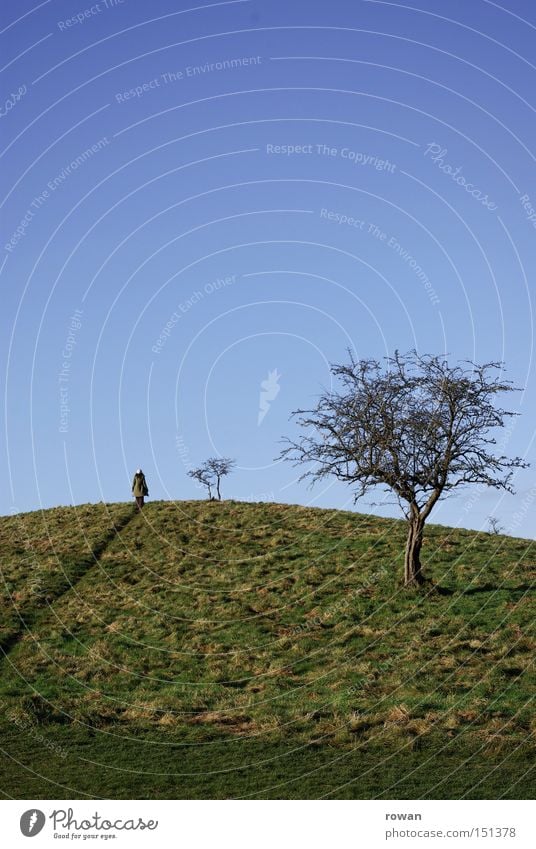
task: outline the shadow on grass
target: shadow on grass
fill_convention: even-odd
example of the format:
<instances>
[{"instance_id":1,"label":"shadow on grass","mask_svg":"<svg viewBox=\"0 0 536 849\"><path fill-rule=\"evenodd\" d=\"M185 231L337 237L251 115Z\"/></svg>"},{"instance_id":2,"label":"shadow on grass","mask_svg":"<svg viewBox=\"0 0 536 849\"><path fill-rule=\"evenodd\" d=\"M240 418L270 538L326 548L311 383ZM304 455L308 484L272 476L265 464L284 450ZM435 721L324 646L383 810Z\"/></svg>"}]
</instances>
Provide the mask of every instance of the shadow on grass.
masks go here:
<instances>
[{"instance_id":1,"label":"shadow on grass","mask_svg":"<svg viewBox=\"0 0 536 849\"><path fill-rule=\"evenodd\" d=\"M534 591L536 588L534 585L526 584L522 584L516 587L512 587L501 585L498 586L493 584L488 583L480 586L470 587L462 591L461 595L472 595L480 593L499 591L511 593L526 592Z\"/></svg>"},{"instance_id":2,"label":"shadow on grass","mask_svg":"<svg viewBox=\"0 0 536 849\"><path fill-rule=\"evenodd\" d=\"M0 663L17 646L26 632L30 631L44 611L46 611L64 595L68 592L84 577L86 573L98 563L109 546L115 539L139 513L135 508L132 513L127 514L118 520L114 520L114 526L97 544L92 547L90 553L81 557L78 561L73 564L62 563L61 565L65 578L54 597L44 605L33 610L23 611L16 609L20 622L20 627L11 634L0 641Z\"/></svg>"},{"instance_id":3,"label":"shadow on grass","mask_svg":"<svg viewBox=\"0 0 536 849\"><path fill-rule=\"evenodd\" d=\"M529 584L523 584L514 587L489 583L477 586L461 589L438 585L435 585L427 591L443 596L452 596L456 595L465 596L469 596L482 593L499 592L505 592L510 594L532 592L536 590L536 586Z\"/></svg>"},{"instance_id":4,"label":"shadow on grass","mask_svg":"<svg viewBox=\"0 0 536 849\"><path fill-rule=\"evenodd\" d=\"M403 744L373 748L365 747L346 749L297 741L275 742L231 738L185 742L183 733L155 734L131 726L89 736L86 728L46 725L14 732L3 724L0 728L0 795L23 799L36 798L249 799L427 799L465 799L535 798L534 765L529 746L520 747L516 741L496 752L487 752L461 735L459 739L440 736L420 741L419 748L409 748Z\"/></svg>"}]
</instances>

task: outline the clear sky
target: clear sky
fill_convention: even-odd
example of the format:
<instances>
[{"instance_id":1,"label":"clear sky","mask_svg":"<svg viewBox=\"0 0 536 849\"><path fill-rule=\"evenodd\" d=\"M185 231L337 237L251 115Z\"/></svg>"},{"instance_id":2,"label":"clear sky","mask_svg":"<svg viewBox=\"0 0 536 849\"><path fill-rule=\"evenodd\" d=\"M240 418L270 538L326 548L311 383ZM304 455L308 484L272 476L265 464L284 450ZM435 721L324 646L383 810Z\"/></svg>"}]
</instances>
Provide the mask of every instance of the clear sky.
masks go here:
<instances>
[{"instance_id":1,"label":"clear sky","mask_svg":"<svg viewBox=\"0 0 536 849\"><path fill-rule=\"evenodd\" d=\"M481 529L492 513L511 534L535 535L535 380L533 362L533 304L536 255L535 63L536 9L530 0L416 0L411 4L373 0L238 0L206 4L192 0L102 0L98 2L3 0L1 7L2 94L0 104L2 205L0 347L3 410L0 513L73 503L128 500L133 470L144 467L152 498L202 498L186 471L213 453L237 458L238 469L224 485L223 496L351 508L351 491L333 482L308 491L290 465L275 461L281 436L294 433L290 410L309 404L330 381L329 363L344 360L348 346L359 356L380 358L410 348L478 361L505 360L509 377L524 390L508 400L521 415L503 438L504 450L533 462L533 469L516 474L517 496L467 489L435 509L435 521ZM397 508L363 502L356 509L398 516Z\"/></svg>"}]
</instances>

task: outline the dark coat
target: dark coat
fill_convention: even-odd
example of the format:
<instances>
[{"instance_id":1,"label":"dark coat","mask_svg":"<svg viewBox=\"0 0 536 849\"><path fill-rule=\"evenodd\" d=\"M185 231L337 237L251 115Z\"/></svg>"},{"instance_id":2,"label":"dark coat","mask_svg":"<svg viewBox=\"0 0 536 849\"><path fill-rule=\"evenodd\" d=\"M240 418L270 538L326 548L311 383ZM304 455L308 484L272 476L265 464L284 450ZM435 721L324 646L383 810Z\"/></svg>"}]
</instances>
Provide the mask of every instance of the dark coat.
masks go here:
<instances>
[{"instance_id":1,"label":"dark coat","mask_svg":"<svg viewBox=\"0 0 536 849\"><path fill-rule=\"evenodd\" d=\"M134 476L132 486L132 492L135 497L148 496L149 493L145 477L143 473L139 474L136 473Z\"/></svg>"}]
</instances>

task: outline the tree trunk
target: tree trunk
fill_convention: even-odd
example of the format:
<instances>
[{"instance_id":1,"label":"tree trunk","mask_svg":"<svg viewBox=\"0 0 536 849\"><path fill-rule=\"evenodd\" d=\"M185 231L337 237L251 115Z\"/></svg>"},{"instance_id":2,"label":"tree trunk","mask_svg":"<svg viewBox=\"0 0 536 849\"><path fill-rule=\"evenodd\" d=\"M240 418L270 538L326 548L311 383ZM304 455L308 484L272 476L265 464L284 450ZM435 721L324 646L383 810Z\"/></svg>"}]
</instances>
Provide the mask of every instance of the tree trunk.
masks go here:
<instances>
[{"instance_id":1,"label":"tree trunk","mask_svg":"<svg viewBox=\"0 0 536 849\"><path fill-rule=\"evenodd\" d=\"M409 526L406 546L404 568L404 586L409 587L421 586L424 582L420 560L420 553L422 545L424 522L419 514L413 513L409 520Z\"/></svg>"},{"instance_id":2,"label":"tree trunk","mask_svg":"<svg viewBox=\"0 0 536 849\"><path fill-rule=\"evenodd\" d=\"M217 492L218 500L221 500L220 483L220 478L218 475L217 480Z\"/></svg>"}]
</instances>

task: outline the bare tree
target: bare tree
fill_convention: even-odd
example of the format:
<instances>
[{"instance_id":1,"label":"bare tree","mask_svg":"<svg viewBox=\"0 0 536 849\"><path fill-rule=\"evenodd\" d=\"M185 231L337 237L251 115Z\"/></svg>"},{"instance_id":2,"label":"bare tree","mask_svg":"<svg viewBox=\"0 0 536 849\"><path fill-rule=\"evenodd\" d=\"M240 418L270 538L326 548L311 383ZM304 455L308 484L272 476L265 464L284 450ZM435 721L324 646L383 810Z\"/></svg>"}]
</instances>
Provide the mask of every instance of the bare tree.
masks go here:
<instances>
[{"instance_id":1,"label":"bare tree","mask_svg":"<svg viewBox=\"0 0 536 849\"><path fill-rule=\"evenodd\" d=\"M488 520L488 533L495 535L500 535L504 530L503 526L501 525L499 521L496 517L490 516Z\"/></svg>"},{"instance_id":2,"label":"bare tree","mask_svg":"<svg viewBox=\"0 0 536 849\"><path fill-rule=\"evenodd\" d=\"M215 487L217 495L217 499L221 501L221 480L233 470L237 462L229 458L223 458L211 457L201 467L189 471L188 475L196 480L207 488L209 500L213 500L212 491Z\"/></svg>"},{"instance_id":3,"label":"bare tree","mask_svg":"<svg viewBox=\"0 0 536 849\"><path fill-rule=\"evenodd\" d=\"M512 469L528 466L519 457L511 459L494 453L495 440L493 430L504 426L506 418L515 414L494 406L495 396L514 390L512 384L501 377L503 365L492 362L480 366L470 363L452 366L441 356L422 356L412 351L407 354L387 358L384 369L377 360L357 360L350 353L350 363L332 366L332 373L342 384L340 391L324 392L314 409L294 411L298 424L308 431L296 441L288 439L281 455L297 464L312 464L313 468L301 475L316 481L329 475L355 486L355 500L379 485L394 493L409 524L404 567L404 582L407 587L424 583L420 558L424 525L437 501L457 487L467 484L482 484L511 492Z\"/></svg>"},{"instance_id":4,"label":"bare tree","mask_svg":"<svg viewBox=\"0 0 536 849\"><path fill-rule=\"evenodd\" d=\"M231 473L236 465L236 461L229 458L209 458L205 464L208 471L212 476L215 481L216 489L218 500L221 500L221 490L220 492L221 479Z\"/></svg>"},{"instance_id":5,"label":"bare tree","mask_svg":"<svg viewBox=\"0 0 536 849\"><path fill-rule=\"evenodd\" d=\"M188 476L199 482L201 485L206 487L208 492L208 498L212 501L212 486L213 482L211 477L210 477L207 469L204 466L188 471Z\"/></svg>"}]
</instances>

